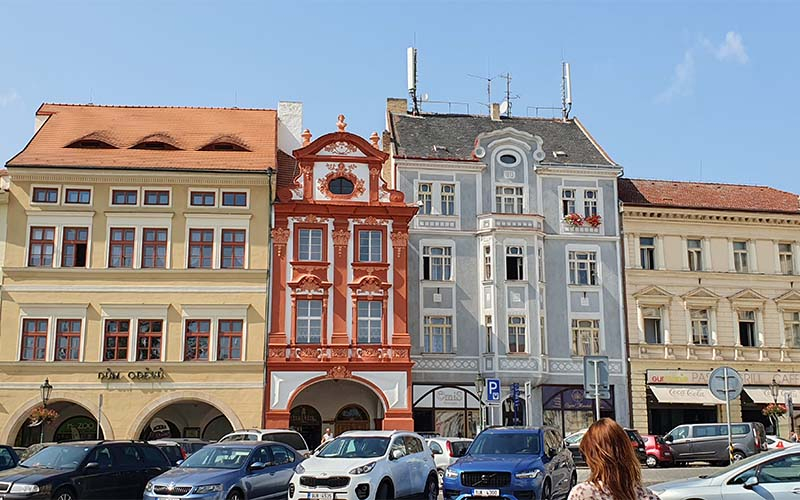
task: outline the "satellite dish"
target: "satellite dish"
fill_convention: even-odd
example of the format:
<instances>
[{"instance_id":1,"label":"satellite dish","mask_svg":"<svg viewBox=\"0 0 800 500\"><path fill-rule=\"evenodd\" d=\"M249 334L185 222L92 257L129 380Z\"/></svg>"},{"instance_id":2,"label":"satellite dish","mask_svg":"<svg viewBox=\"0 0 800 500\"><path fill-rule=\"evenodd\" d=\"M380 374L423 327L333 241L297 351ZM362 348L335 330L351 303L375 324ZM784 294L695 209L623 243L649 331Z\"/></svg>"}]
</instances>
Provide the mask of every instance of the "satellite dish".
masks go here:
<instances>
[{"instance_id":1,"label":"satellite dish","mask_svg":"<svg viewBox=\"0 0 800 500\"><path fill-rule=\"evenodd\" d=\"M501 114L505 114L508 111L509 107L509 102L505 100L499 104L499 110Z\"/></svg>"},{"instance_id":2,"label":"satellite dish","mask_svg":"<svg viewBox=\"0 0 800 500\"><path fill-rule=\"evenodd\" d=\"M421 98L422 101L428 101L429 99L429 94L425 93L424 93Z\"/></svg>"}]
</instances>

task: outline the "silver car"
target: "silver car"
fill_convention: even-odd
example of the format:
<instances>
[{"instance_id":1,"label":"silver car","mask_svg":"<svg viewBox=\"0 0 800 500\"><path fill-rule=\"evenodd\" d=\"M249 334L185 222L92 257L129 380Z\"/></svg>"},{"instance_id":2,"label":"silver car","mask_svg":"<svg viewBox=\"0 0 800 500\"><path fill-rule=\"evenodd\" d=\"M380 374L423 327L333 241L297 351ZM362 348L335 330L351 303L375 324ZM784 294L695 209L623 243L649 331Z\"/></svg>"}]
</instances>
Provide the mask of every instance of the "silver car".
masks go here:
<instances>
[{"instance_id":1,"label":"silver car","mask_svg":"<svg viewBox=\"0 0 800 500\"><path fill-rule=\"evenodd\" d=\"M659 484L650 489L663 500L753 500L798 498L800 494L800 448L792 448L761 453L734 463L712 475Z\"/></svg>"},{"instance_id":2,"label":"silver car","mask_svg":"<svg viewBox=\"0 0 800 500\"><path fill-rule=\"evenodd\" d=\"M438 437L425 439L433 455L437 470L440 480L444 477L445 470L459 458L465 455L468 448L473 439L466 438L450 437Z\"/></svg>"}]
</instances>

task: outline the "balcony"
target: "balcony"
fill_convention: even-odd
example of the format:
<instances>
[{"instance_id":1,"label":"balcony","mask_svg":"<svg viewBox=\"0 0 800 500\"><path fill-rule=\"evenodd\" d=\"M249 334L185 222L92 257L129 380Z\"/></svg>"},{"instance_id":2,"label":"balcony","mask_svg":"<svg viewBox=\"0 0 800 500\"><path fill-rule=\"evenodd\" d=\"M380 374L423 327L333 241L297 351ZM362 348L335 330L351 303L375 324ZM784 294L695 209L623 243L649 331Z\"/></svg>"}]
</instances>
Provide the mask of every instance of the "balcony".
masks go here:
<instances>
[{"instance_id":1,"label":"balcony","mask_svg":"<svg viewBox=\"0 0 800 500\"><path fill-rule=\"evenodd\" d=\"M543 216L536 214L518 214L492 213L478 216L478 232L486 232L502 230L503 231L526 231L524 232L536 231L541 232L543 229Z\"/></svg>"},{"instance_id":2,"label":"balcony","mask_svg":"<svg viewBox=\"0 0 800 500\"><path fill-rule=\"evenodd\" d=\"M731 361L754 362L792 362L791 353L799 360L800 358L792 347L757 347L672 344L630 344L630 358L644 360L650 359L681 360Z\"/></svg>"},{"instance_id":3,"label":"balcony","mask_svg":"<svg viewBox=\"0 0 800 500\"><path fill-rule=\"evenodd\" d=\"M594 227L590 225L574 226L563 221L560 223L561 227L561 233L578 234L601 234L602 230L602 226L598 226Z\"/></svg>"}]
</instances>

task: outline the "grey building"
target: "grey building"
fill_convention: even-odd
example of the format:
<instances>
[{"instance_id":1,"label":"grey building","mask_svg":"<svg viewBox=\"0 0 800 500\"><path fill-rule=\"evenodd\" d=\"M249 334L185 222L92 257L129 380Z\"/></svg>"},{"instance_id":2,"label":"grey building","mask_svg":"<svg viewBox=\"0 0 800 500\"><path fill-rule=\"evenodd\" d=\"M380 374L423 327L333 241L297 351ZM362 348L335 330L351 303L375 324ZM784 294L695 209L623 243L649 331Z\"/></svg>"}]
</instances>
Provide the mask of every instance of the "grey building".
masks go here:
<instances>
[{"instance_id":1,"label":"grey building","mask_svg":"<svg viewBox=\"0 0 800 500\"><path fill-rule=\"evenodd\" d=\"M409 327L413 348L414 417L417 431L470 435L475 431L481 419L474 386L476 376L501 379L503 402L485 409L485 425L550 424L569 432L585 427L594 420L592 401L583 399L583 355L608 355L612 397L602 402L601 412L625 424L630 420L620 258L620 229L616 180L623 170L601 148L577 119L505 118L494 104L491 116L440 114L409 115L405 98L387 100L387 126L392 158L385 172L392 184L421 206L411 226L409 242ZM521 400L516 406L509 396L512 383L519 383Z\"/></svg>"}]
</instances>

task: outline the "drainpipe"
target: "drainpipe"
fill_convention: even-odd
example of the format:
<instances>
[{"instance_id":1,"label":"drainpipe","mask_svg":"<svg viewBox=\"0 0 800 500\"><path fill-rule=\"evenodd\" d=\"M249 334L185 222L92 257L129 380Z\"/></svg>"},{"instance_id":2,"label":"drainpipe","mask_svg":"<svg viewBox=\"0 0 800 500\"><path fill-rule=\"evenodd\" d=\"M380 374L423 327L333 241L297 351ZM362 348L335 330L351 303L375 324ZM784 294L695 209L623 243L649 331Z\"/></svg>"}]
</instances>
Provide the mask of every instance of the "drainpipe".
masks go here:
<instances>
[{"instance_id":1,"label":"drainpipe","mask_svg":"<svg viewBox=\"0 0 800 500\"><path fill-rule=\"evenodd\" d=\"M262 399L261 428L266 428L266 415L268 394L266 393L268 372L269 336L271 329L271 292L272 276L271 269L273 245L271 234L273 223L273 177L276 173L275 168L268 168L267 171L268 184L267 211L268 218L267 223L267 239L268 243L267 248L266 275L265 310L264 353L263 367L262 390Z\"/></svg>"},{"instance_id":2,"label":"drainpipe","mask_svg":"<svg viewBox=\"0 0 800 500\"><path fill-rule=\"evenodd\" d=\"M630 333L628 327L628 310L625 262L625 257L626 251L623 224L623 203L619 201L618 220L619 254L620 275L621 283L621 298L623 314L623 320L621 326L624 333L624 358L626 362L627 385L628 395L628 412L630 427L634 428L632 392L632 376L630 352Z\"/></svg>"}]
</instances>

